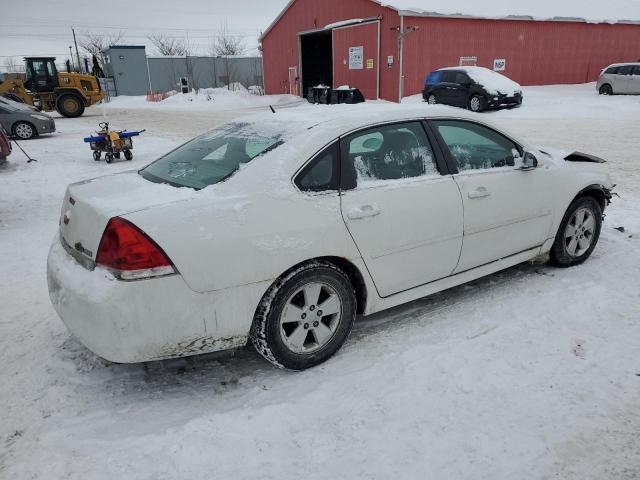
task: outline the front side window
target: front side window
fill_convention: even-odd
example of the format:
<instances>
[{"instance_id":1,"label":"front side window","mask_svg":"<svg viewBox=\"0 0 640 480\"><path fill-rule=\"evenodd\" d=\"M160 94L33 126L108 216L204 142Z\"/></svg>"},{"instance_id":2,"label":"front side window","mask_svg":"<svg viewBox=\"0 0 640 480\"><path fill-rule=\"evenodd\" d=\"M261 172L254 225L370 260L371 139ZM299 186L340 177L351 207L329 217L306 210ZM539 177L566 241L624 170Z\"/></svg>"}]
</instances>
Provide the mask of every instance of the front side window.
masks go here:
<instances>
[{"instance_id":1,"label":"front side window","mask_svg":"<svg viewBox=\"0 0 640 480\"><path fill-rule=\"evenodd\" d=\"M639 76L640 76L640 65L637 65L633 67L632 75Z\"/></svg>"},{"instance_id":2,"label":"front side window","mask_svg":"<svg viewBox=\"0 0 640 480\"><path fill-rule=\"evenodd\" d=\"M433 123L447 147L460 172L466 171L481 170L505 167L515 167L515 158L519 158L521 154L520 149L515 143L502 135L487 127L470 122L442 120L444 121L434 121Z\"/></svg>"},{"instance_id":3,"label":"front side window","mask_svg":"<svg viewBox=\"0 0 640 480\"><path fill-rule=\"evenodd\" d=\"M264 130L255 125L247 123L232 123L202 135L179 147L143 169L139 172L144 178L157 183L167 183L175 186L199 189L224 181L254 159L277 148L284 143L283 134L275 129Z\"/></svg>"},{"instance_id":4,"label":"front side window","mask_svg":"<svg viewBox=\"0 0 640 480\"><path fill-rule=\"evenodd\" d=\"M296 184L301 191L310 192L324 192L338 190L338 161L339 151L338 143L336 142L319 154L300 172L295 181Z\"/></svg>"},{"instance_id":5,"label":"front side window","mask_svg":"<svg viewBox=\"0 0 640 480\"><path fill-rule=\"evenodd\" d=\"M379 181L387 181L419 177L439 174L433 152L421 122L410 122L377 127L355 134L343 140L343 160L346 164L345 181L351 187Z\"/></svg>"},{"instance_id":6,"label":"front side window","mask_svg":"<svg viewBox=\"0 0 640 480\"><path fill-rule=\"evenodd\" d=\"M616 67L618 66L614 67L610 67L609 69L607 69L605 73L608 74L617 74L619 70L620 67Z\"/></svg>"}]
</instances>

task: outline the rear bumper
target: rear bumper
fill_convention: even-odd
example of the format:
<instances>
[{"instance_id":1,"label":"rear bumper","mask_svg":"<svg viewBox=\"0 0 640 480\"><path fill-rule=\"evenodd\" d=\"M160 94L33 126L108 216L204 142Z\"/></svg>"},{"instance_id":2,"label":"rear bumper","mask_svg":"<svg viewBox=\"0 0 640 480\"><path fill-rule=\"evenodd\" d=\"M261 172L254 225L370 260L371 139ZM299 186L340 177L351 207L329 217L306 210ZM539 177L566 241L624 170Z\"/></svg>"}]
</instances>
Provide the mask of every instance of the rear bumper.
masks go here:
<instances>
[{"instance_id":1,"label":"rear bumper","mask_svg":"<svg viewBox=\"0 0 640 480\"><path fill-rule=\"evenodd\" d=\"M90 350L107 360L118 363L133 363L198 354L238 347L246 344L252 319L234 317L233 304L243 300L243 287L232 291L213 292L202 294L191 291L180 275L132 282L118 281L106 270L100 268L90 271L82 266L65 251L58 237L50 249L47 264L47 275L50 298L56 311L71 333Z\"/></svg>"}]
</instances>

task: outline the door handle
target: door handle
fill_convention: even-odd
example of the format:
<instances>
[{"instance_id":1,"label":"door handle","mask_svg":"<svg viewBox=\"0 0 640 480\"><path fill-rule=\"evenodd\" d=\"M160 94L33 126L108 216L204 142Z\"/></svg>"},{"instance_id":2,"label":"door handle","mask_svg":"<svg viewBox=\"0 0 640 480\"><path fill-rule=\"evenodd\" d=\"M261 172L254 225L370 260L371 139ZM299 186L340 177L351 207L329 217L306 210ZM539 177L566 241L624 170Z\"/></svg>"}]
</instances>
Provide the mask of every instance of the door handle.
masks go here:
<instances>
[{"instance_id":1,"label":"door handle","mask_svg":"<svg viewBox=\"0 0 640 480\"><path fill-rule=\"evenodd\" d=\"M480 187L476 190L472 191L468 193L468 197L471 199L476 199L488 197L492 194L484 187Z\"/></svg>"},{"instance_id":2,"label":"door handle","mask_svg":"<svg viewBox=\"0 0 640 480\"><path fill-rule=\"evenodd\" d=\"M347 215L350 220L356 220L373 217L377 216L381 214L381 210L377 206L373 205L362 205L364 206L355 207L348 211Z\"/></svg>"}]
</instances>

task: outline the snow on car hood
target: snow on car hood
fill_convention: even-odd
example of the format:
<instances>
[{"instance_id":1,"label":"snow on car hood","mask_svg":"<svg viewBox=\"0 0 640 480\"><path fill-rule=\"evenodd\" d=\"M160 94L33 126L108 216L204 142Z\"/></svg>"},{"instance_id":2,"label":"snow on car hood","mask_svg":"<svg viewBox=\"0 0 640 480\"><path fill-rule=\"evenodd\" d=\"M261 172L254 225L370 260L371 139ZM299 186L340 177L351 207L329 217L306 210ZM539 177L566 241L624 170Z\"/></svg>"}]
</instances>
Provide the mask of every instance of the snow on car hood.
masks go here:
<instances>
[{"instance_id":1,"label":"snow on car hood","mask_svg":"<svg viewBox=\"0 0 640 480\"><path fill-rule=\"evenodd\" d=\"M501 94L511 96L522 92L522 87L518 84L505 76L484 67L456 67L451 69L465 71L476 83L484 87L487 92L491 94Z\"/></svg>"}]
</instances>

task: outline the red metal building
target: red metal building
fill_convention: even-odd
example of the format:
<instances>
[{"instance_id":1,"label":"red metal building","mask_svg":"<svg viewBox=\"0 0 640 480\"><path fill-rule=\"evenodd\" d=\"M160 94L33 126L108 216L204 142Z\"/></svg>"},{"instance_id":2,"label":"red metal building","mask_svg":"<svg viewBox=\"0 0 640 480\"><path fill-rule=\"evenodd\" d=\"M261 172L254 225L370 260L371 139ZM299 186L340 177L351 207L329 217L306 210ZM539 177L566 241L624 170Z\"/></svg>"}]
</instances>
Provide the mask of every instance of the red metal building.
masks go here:
<instances>
[{"instance_id":1,"label":"red metal building","mask_svg":"<svg viewBox=\"0 0 640 480\"><path fill-rule=\"evenodd\" d=\"M262 36L265 90L267 94L288 93L304 95L309 87L321 84L336 87L347 84L359 88L368 100L379 98L394 101L421 91L427 72L441 67L468 64L496 69L523 85L537 85L582 83L596 80L602 68L615 62L637 61L640 57L640 22L595 23L577 19L535 20L529 17L506 17L498 20L459 15L451 16L415 12L384 6L374 0L292 0Z\"/></svg>"}]
</instances>

